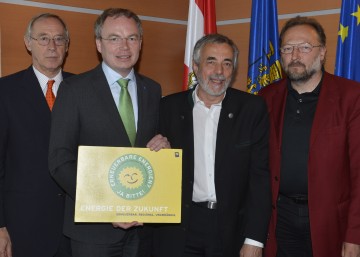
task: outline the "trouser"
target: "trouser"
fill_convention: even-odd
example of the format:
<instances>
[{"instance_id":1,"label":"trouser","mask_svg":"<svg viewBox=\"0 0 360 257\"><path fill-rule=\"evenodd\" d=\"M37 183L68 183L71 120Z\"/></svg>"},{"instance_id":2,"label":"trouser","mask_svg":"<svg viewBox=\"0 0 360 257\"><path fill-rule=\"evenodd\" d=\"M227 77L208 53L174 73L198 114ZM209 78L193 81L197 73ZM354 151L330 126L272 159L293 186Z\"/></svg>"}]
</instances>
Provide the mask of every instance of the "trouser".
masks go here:
<instances>
[{"instance_id":1,"label":"trouser","mask_svg":"<svg viewBox=\"0 0 360 257\"><path fill-rule=\"evenodd\" d=\"M72 255L74 257L136 257L139 245L139 240L136 228L131 230L127 231L123 238L117 242L109 244L97 244L77 241L72 239L71 241Z\"/></svg>"},{"instance_id":2,"label":"trouser","mask_svg":"<svg viewBox=\"0 0 360 257\"><path fill-rule=\"evenodd\" d=\"M224 257L222 254L221 243L219 234L218 213L217 209L211 209L205 208L193 203L191 207L191 212L189 226L187 234L186 243L183 257Z\"/></svg>"},{"instance_id":3,"label":"trouser","mask_svg":"<svg viewBox=\"0 0 360 257\"><path fill-rule=\"evenodd\" d=\"M277 224L276 228L277 252L277 257L312 257L312 249L310 229L309 215L309 211L307 203L297 203L292 199L282 195L279 195L277 205Z\"/></svg>"},{"instance_id":4,"label":"trouser","mask_svg":"<svg viewBox=\"0 0 360 257\"><path fill-rule=\"evenodd\" d=\"M57 252L54 257L71 257L71 250L70 239L68 237L64 236L62 236L59 248Z\"/></svg>"}]
</instances>

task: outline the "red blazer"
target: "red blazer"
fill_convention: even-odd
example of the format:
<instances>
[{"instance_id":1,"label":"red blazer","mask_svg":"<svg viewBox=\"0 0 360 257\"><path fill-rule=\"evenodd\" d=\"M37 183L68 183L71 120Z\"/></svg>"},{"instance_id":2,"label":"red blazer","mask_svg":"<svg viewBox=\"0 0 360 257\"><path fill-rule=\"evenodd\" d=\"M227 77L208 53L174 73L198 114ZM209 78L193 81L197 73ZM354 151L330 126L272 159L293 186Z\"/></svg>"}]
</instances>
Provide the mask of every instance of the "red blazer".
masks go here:
<instances>
[{"instance_id":1,"label":"red blazer","mask_svg":"<svg viewBox=\"0 0 360 257\"><path fill-rule=\"evenodd\" d=\"M309 210L312 244L314 257L323 257L340 256L343 241L360 245L360 83L335 76L325 72L311 132L308 165L308 190ZM267 257L275 257L277 248L275 236L275 231L277 214L276 201L278 196L280 180L281 146L283 121L287 92L287 80L284 79L261 90L260 94L267 102L270 118L270 159L269 159L271 175L273 209L265 252Z\"/></svg>"}]
</instances>

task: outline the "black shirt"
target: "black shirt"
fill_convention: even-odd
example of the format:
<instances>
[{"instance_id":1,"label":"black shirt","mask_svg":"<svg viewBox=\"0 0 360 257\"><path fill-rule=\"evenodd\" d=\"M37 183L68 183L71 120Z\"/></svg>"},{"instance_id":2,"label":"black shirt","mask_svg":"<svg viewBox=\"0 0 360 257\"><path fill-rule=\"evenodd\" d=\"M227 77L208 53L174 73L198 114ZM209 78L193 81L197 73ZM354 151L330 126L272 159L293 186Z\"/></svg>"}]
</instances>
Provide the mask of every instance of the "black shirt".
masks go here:
<instances>
[{"instance_id":1,"label":"black shirt","mask_svg":"<svg viewBox=\"0 0 360 257\"><path fill-rule=\"evenodd\" d=\"M281 162L281 170L280 193L287 196L302 195L308 195L308 167L307 169L310 138L311 130L322 82L322 79L319 84L312 92L299 94L297 91L292 88L290 81L288 83L288 91L284 120L281 151L282 155Z\"/></svg>"}]
</instances>

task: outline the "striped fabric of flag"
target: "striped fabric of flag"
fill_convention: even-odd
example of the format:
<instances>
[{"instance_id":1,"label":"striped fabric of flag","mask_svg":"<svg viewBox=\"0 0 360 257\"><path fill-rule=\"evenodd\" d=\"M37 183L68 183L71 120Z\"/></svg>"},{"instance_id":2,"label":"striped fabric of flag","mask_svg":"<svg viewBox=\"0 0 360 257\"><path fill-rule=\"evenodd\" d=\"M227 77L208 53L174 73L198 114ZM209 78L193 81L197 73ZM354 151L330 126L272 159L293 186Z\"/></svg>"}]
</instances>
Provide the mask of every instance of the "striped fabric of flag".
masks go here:
<instances>
[{"instance_id":1,"label":"striped fabric of flag","mask_svg":"<svg viewBox=\"0 0 360 257\"><path fill-rule=\"evenodd\" d=\"M198 40L205 35L213 33L216 33L216 23L215 4L215 0L189 0L189 8L187 30L186 45L185 50L184 69L183 86L183 90L187 90L197 84L195 76L192 70L192 52L195 45Z\"/></svg>"}]
</instances>

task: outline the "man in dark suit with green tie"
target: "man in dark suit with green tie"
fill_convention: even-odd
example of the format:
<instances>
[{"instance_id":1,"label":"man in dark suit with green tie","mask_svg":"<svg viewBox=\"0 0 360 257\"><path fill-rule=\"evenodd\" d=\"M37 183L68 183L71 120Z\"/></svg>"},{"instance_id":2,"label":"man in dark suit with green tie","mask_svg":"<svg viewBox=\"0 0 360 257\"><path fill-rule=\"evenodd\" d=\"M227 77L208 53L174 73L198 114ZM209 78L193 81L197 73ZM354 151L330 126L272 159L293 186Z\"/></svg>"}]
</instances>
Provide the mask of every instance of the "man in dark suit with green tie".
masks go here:
<instances>
[{"instance_id":1,"label":"man in dark suit with green tie","mask_svg":"<svg viewBox=\"0 0 360 257\"><path fill-rule=\"evenodd\" d=\"M51 133L49 162L51 174L67 194L64 233L71 238L72 252L74 257L98 257L117 256L132 257L137 256L140 242L138 233L140 229L138 222L124 223L120 222L112 223L79 224L74 222L74 212L76 189L77 152L79 145L101 146L148 147L154 151L169 146L167 140L157 133L159 103L161 96L161 89L158 83L136 72L133 67L136 63L140 53L143 33L140 18L130 10L113 8L105 10L98 18L95 24L95 33L97 50L101 54L103 62L94 69L74 77L62 83L61 91L54 107Z\"/></svg>"}]
</instances>

